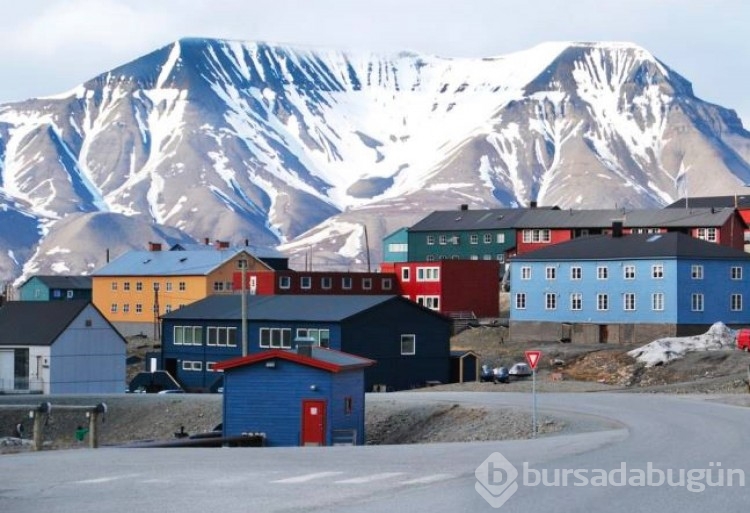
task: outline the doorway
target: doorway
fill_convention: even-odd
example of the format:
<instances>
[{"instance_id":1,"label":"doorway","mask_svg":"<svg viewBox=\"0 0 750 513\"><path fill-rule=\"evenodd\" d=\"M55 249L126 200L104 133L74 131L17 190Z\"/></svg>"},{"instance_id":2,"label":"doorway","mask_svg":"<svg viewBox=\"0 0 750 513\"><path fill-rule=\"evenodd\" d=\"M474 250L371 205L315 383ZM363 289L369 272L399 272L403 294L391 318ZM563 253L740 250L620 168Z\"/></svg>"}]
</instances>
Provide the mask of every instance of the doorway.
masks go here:
<instances>
[{"instance_id":1,"label":"doorway","mask_svg":"<svg viewBox=\"0 0 750 513\"><path fill-rule=\"evenodd\" d=\"M326 401L320 400L303 400L302 405L302 437L301 444L304 446L320 446L325 445L325 428L326 406Z\"/></svg>"}]
</instances>

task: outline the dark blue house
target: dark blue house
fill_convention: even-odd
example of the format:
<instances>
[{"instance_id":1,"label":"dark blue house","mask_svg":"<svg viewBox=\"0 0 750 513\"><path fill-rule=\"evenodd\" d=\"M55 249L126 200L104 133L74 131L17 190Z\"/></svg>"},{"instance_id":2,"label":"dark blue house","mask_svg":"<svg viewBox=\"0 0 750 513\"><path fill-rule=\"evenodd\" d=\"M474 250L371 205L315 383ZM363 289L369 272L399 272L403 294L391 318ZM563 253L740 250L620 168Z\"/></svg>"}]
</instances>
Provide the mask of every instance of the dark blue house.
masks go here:
<instances>
[{"instance_id":1,"label":"dark blue house","mask_svg":"<svg viewBox=\"0 0 750 513\"><path fill-rule=\"evenodd\" d=\"M84 276L42 275L32 276L19 286L19 295L21 301L46 301L69 300L85 300L90 301L92 298L92 282L90 277Z\"/></svg>"},{"instance_id":2,"label":"dark blue house","mask_svg":"<svg viewBox=\"0 0 750 513\"><path fill-rule=\"evenodd\" d=\"M273 349L226 361L216 365L216 370L224 370L223 423L223 435L229 437L263 433L266 446L313 446L343 444L364 445L365 412L364 369L376 362L342 352L308 345L294 350Z\"/></svg>"},{"instance_id":3,"label":"dark blue house","mask_svg":"<svg viewBox=\"0 0 750 513\"><path fill-rule=\"evenodd\" d=\"M449 318L400 296L321 296L309 295L248 296L245 315L246 327L246 349L243 349L241 295L215 295L185 306L162 317L162 368L168 371L188 390L202 391L211 390L222 377L215 367L218 362L268 349L292 349L297 338L311 339L316 346L330 348L374 360L378 364L365 370L365 386L368 391L375 389L399 390L423 386L429 382L450 382L450 340L452 323Z\"/></svg>"}]
</instances>

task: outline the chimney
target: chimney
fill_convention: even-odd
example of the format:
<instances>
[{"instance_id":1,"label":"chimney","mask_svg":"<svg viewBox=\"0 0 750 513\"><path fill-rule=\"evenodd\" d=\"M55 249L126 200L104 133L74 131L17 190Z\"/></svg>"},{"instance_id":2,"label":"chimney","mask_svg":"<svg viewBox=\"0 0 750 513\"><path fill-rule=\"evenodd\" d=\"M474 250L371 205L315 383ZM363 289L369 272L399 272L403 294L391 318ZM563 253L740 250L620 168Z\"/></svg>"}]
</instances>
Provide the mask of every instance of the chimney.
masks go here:
<instances>
[{"instance_id":1,"label":"chimney","mask_svg":"<svg viewBox=\"0 0 750 513\"><path fill-rule=\"evenodd\" d=\"M612 237L614 238L618 238L622 237L623 233L623 221L619 220L613 220L612 223Z\"/></svg>"},{"instance_id":2,"label":"chimney","mask_svg":"<svg viewBox=\"0 0 750 513\"><path fill-rule=\"evenodd\" d=\"M537 202L536 200L532 200L531 202L530 200L529 207L530 209L534 209L537 208Z\"/></svg>"},{"instance_id":3,"label":"chimney","mask_svg":"<svg viewBox=\"0 0 750 513\"><path fill-rule=\"evenodd\" d=\"M246 247L250 246L249 245L249 239L246 238L244 241L245 248Z\"/></svg>"},{"instance_id":4,"label":"chimney","mask_svg":"<svg viewBox=\"0 0 750 513\"><path fill-rule=\"evenodd\" d=\"M461 204L460 206L460 210L463 211L467 211L469 208L468 204Z\"/></svg>"},{"instance_id":5,"label":"chimney","mask_svg":"<svg viewBox=\"0 0 750 513\"><path fill-rule=\"evenodd\" d=\"M297 342L296 351L298 355L310 358L312 358L312 345L311 341L303 339L298 339Z\"/></svg>"},{"instance_id":6,"label":"chimney","mask_svg":"<svg viewBox=\"0 0 750 513\"><path fill-rule=\"evenodd\" d=\"M204 240L204 244L206 245L210 245L210 239L207 237L205 237Z\"/></svg>"},{"instance_id":7,"label":"chimney","mask_svg":"<svg viewBox=\"0 0 750 513\"><path fill-rule=\"evenodd\" d=\"M157 242L149 242L148 245L148 250L154 252L163 250L162 249L162 244Z\"/></svg>"}]
</instances>

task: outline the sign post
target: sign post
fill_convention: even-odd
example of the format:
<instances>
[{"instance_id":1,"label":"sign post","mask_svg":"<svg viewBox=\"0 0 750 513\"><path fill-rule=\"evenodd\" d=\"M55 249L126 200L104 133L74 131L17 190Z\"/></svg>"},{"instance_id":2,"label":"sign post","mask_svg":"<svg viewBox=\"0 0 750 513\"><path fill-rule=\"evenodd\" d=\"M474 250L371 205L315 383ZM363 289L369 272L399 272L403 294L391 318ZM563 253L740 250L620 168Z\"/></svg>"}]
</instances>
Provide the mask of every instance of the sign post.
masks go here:
<instances>
[{"instance_id":1,"label":"sign post","mask_svg":"<svg viewBox=\"0 0 750 513\"><path fill-rule=\"evenodd\" d=\"M537 430L537 411L536 388L536 370L542 354L541 351L535 350L527 350L525 353L525 357L528 364L532 371L532 438L536 438Z\"/></svg>"}]
</instances>

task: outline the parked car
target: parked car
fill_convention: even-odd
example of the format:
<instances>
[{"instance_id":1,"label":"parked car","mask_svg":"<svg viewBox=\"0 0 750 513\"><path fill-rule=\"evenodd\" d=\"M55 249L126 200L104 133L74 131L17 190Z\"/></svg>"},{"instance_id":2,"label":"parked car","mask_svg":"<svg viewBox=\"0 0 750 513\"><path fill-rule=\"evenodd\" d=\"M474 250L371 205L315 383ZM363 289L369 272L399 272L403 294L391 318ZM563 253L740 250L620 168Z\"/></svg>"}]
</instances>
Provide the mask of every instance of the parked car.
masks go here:
<instances>
[{"instance_id":1,"label":"parked car","mask_svg":"<svg viewBox=\"0 0 750 513\"><path fill-rule=\"evenodd\" d=\"M523 377L532 375L532 371L530 367L529 367L527 363L520 362L515 364L510 368L509 373L512 376L519 377Z\"/></svg>"},{"instance_id":2,"label":"parked car","mask_svg":"<svg viewBox=\"0 0 750 513\"><path fill-rule=\"evenodd\" d=\"M750 351L750 329L741 329L737 331L736 338L736 345L737 349L746 351Z\"/></svg>"},{"instance_id":3,"label":"parked car","mask_svg":"<svg viewBox=\"0 0 750 513\"><path fill-rule=\"evenodd\" d=\"M484 382L505 383L509 383L509 370L505 367L500 367L492 368L488 365L483 365L480 376L480 381Z\"/></svg>"}]
</instances>

